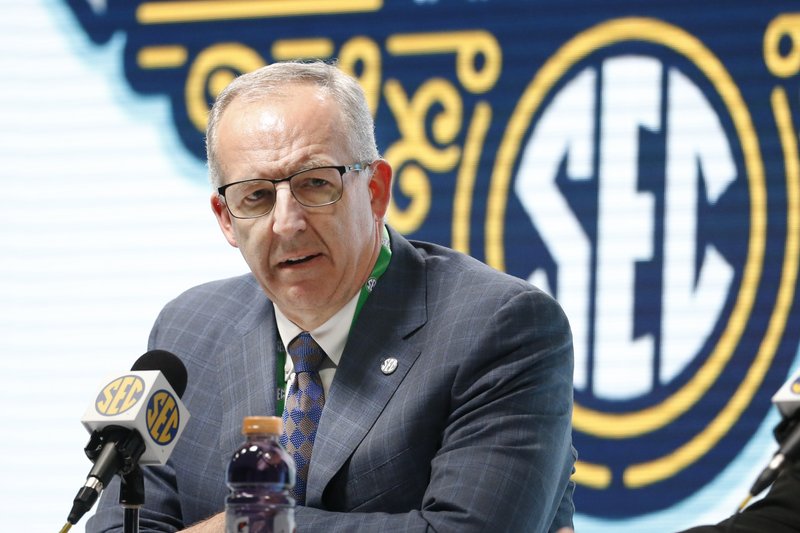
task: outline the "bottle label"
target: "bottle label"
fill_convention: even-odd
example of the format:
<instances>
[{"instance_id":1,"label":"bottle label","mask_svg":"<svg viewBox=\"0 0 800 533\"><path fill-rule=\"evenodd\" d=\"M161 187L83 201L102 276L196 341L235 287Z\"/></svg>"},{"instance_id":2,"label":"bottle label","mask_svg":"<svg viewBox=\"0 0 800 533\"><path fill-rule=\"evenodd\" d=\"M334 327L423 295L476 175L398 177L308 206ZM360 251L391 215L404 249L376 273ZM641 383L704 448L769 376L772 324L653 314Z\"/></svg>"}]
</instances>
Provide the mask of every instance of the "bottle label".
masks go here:
<instances>
[{"instance_id":1,"label":"bottle label","mask_svg":"<svg viewBox=\"0 0 800 533\"><path fill-rule=\"evenodd\" d=\"M226 519L226 533L295 533L294 509L289 508L282 508L277 506L257 508L249 506L246 510L242 508L236 509L228 507Z\"/></svg>"}]
</instances>

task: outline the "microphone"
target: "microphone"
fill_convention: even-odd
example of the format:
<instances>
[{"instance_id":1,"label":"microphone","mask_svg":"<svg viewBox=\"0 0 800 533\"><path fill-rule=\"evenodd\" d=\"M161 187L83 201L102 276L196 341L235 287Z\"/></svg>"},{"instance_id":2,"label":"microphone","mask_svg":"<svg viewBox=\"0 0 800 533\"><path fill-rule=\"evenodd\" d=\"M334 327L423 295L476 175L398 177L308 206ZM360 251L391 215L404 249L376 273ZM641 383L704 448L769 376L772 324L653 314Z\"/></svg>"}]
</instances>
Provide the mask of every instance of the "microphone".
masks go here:
<instances>
[{"instance_id":1,"label":"microphone","mask_svg":"<svg viewBox=\"0 0 800 533\"><path fill-rule=\"evenodd\" d=\"M800 453L800 418L797 413L800 409L800 368L782 386L772 397L772 402L783 416L783 420L776 427L774 432L779 445L779 449L758 477L750 490L750 494L740 508L745 506L749 499L757 495L773 483L788 460L793 461Z\"/></svg>"},{"instance_id":2,"label":"microphone","mask_svg":"<svg viewBox=\"0 0 800 533\"><path fill-rule=\"evenodd\" d=\"M180 399L187 385L187 371L178 357L164 350L152 350L139 357L128 373L112 377L100 390L95 400L86 411L81 422L91 434L85 453L94 463L82 488L77 492L67 523L74 525L93 505L115 474L124 476L133 472L141 465L164 464L168 459L190 416Z\"/></svg>"}]
</instances>

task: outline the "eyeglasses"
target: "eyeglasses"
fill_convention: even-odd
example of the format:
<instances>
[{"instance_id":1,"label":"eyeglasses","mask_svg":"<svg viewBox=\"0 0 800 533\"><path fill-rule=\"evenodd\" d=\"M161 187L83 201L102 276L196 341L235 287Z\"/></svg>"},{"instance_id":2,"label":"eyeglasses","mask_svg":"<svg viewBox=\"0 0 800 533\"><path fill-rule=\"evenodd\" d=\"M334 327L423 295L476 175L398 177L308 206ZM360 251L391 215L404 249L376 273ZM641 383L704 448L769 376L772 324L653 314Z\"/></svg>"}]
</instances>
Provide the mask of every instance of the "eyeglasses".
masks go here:
<instances>
[{"instance_id":1,"label":"eyeglasses","mask_svg":"<svg viewBox=\"0 0 800 533\"><path fill-rule=\"evenodd\" d=\"M275 180L261 179L253 179L230 183L217 189L219 194L224 198L229 213L235 218L246 219L261 217L271 212L276 202L276 184L288 181L292 195L302 205L308 207L319 207L332 204L340 200L343 193L343 175L347 172L365 170L369 163L356 163L351 165L318 167L301 171L284 178Z\"/></svg>"}]
</instances>

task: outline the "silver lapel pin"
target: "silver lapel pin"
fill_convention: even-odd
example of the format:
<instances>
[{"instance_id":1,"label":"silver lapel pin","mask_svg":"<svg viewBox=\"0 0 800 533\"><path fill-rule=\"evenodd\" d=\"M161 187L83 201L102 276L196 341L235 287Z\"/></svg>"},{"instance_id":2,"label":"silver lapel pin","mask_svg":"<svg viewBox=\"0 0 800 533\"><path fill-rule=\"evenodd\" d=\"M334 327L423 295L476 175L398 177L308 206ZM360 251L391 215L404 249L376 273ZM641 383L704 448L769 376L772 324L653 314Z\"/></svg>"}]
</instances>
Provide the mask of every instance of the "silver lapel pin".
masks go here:
<instances>
[{"instance_id":1,"label":"silver lapel pin","mask_svg":"<svg viewBox=\"0 0 800 533\"><path fill-rule=\"evenodd\" d=\"M384 359L381 365L381 371L386 375L392 374L397 368L398 362L396 358L390 357L385 359Z\"/></svg>"}]
</instances>

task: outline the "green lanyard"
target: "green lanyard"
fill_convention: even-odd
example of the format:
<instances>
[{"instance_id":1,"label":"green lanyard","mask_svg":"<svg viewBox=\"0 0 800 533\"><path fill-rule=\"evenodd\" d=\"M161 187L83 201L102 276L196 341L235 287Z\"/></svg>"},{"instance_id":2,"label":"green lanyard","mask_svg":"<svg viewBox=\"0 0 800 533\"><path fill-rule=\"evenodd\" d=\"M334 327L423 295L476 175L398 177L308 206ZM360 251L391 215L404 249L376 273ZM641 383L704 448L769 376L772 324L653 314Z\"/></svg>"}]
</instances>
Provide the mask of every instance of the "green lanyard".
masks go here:
<instances>
[{"instance_id":1,"label":"green lanyard","mask_svg":"<svg viewBox=\"0 0 800 533\"><path fill-rule=\"evenodd\" d=\"M387 269L390 261L391 255L390 239L387 228L383 226L381 246L378 258L370 276L360 291L353 318L351 324L351 328L355 323L366 300L376 285L378 280ZM278 335L276 350L276 412L277 416L282 416L285 399L287 382L283 376L286 362L286 350L279 336Z\"/></svg>"}]
</instances>

